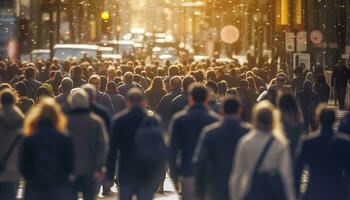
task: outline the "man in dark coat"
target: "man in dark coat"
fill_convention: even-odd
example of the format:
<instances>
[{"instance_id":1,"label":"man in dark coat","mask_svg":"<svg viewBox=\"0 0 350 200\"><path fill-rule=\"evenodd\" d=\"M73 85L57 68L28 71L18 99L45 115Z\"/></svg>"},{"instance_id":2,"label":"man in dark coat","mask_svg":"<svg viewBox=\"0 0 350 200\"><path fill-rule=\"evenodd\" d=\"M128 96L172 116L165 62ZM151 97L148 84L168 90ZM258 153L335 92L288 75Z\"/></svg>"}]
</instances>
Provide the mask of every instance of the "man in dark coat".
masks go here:
<instances>
[{"instance_id":1,"label":"man in dark coat","mask_svg":"<svg viewBox=\"0 0 350 200\"><path fill-rule=\"evenodd\" d=\"M94 75L90 77L88 82L93 85L96 89L96 102L103 106L107 111L110 114L108 115L113 115L114 113L114 108L112 103L111 100L110 96L104 92L100 91L99 89L101 84L101 80L99 76L98 75Z\"/></svg>"},{"instance_id":2,"label":"man in dark coat","mask_svg":"<svg viewBox=\"0 0 350 200\"><path fill-rule=\"evenodd\" d=\"M176 76L174 76L174 77L170 79L169 88L170 86L170 92L163 97L158 105L156 109L156 113L157 113L161 116L164 129L166 130L168 127L169 122L172 116L171 103L175 97L177 97L181 92L181 81L180 77Z\"/></svg>"},{"instance_id":3,"label":"man in dark coat","mask_svg":"<svg viewBox=\"0 0 350 200\"><path fill-rule=\"evenodd\" d=\"M319 103L319 98L317 94L312 89L312 85L311 81L308 80L304 82L303 89L296 94L296 99L298 102L302 111L304 119L304 123L306 131L308 131L311 125L311 130L315 130L317 127L315 123L315 114L316 108Z\"/></svg>"},{"instance_id":4,"label":"man in dark coat","mask_svg":"<svg viewBox=\"0 0 350 200\"><path fill-rule=\"evenodd\" d=\"M188 89L191 84L195 82L194 76L188 75L187 76L186 75L182 81L183 92L175 98L173 100L171 104L172 114L174 114L180 111L185 108L188 104Z\"/></svg>"},{"instance_id":5,"label":"man in dark coat","mask_svg":"<svg viewBox=\"0 0 350 200\"><path fill-rule=\"evenodd\" d=\"M348 178L345 176L349 174L350 166L349 158L347 159L350 152L350 138L346 135L334 133L333 128L336 116L335 111L327 108L326 105L321 105L318 109L318 119L321 125L319 130L314 133L309 135L304 139L297 167L298 171L297 176L299 178L305 164L309 166L309 183L305 194L304 195L303 199L314 200L345 199L348 197Z\"/></svg>"},{"instance_id":6,"label":"man in dark coat","mask_svg":"<svg viewBox=\"0 0 350 200\"><path fill-rule=\"evenodd\" d=\"M194 158L196 169L196 194L201 200L208 195L210 200L229 200L229 194L228 183L232 167L234 153L239 140L239 139L250 130L240 120L240 116L242 112L241 101L234 97L229 97L224 101L222 114L225 116L222 122L217 122L207 126L204 128L199 140Z\"/></svg>"},{"instance_id":7,"label":"man in dark coat","mask_svg":"<svg viewBox=\"0 0 350 200\"><path fill-rule=\"evenodd\" d=\"M34 68L32 67L28 67L25 71L25 73L24 73L26 81L29 87L34 93L29 95L29 97L34 98L35 98L35 94L37 89L42 85L42 83L36 80L36 72Z\"/></svg>"},{"instance_id":8,"label":"man in dark coat","mask_svg":"<svg viewBox=\"0 0 350 200\"><path fill-rule=\"evenodd\" d=\"M207 108L208 98L208 92L205 87L198 83L195 83L190 86L189 93L189 103L190 107L174 115L169 128L171 137L169 151L170 155L170 174L176 185L179 177L183 177L182 186L183 200L195 199L194 184L195 179L194 176L194 168L192 160L199 136L202 130L202 128L221 119L215 112L214 112Z\"/></svg>"},{"instance_id":9,"label":"man in dark coat","mask_svg":"<svg viewBox=\"0 0 350 200\"><path fill-rule=\"evenodd\" d=\"M73 82L70 78L66 77L61 81L61 85L60 86L62 90L62 93L55 97L55 99L59 105L60 105L62 110L66 113L68 113L69 109L68 102L68 97L73 87Z\"/></svg>"},{"instance_id":10,"label":"man in dark coat","mask_svg":"<svg viewBox=\"0 0 350 200\"><path fill-rule=\"evenodd\" d=\"M144 170L142 166L136 161L135 154L133 154L135 146L135 135L142 122L147 115L146 110L145 112L146 104L145 97L141 90L137 88L133 88L128 92L127 99L127 104L129 109L127 109L115 115L112 121L110 148L107 165L108 165L107 179L112 183L115 176L116 166L116 162L118 159L118 172L119 190L120 200L131 200L133 195L137 195L137 199L151 200L162 178L164 171L162 170ZM152 117L156 124L156 126L160 126L159 120L159 116L152 116Z\"/></svg>"},{"instance_id":11,"label":"man in dark coat","mask_svg":"<svg viewBox=\"0 0 350 200\"><path fill-rule=\"evenodd\" d=\"M244 79L242 81L241 79L239 86L236 90L237 90L237 95L242 99L243 105L243 107L242 120L246 121L250 121L251 117L251 113L253 109L253 108L257 101L257 97L256 93L252 90L248 88L248 81Z\"/></svg>"},{"instance_id":12,"label":"man in dark coat","mask_svg":"<svg viewBox=\"0 0 350 200\"><path fill-rule=\"evenodd\" d=\"M80 66L78 64L76 67L75 65L72 69L71 77L73 81L73 88L79 87L87 83L87 81L82 78L82 70Z\"/></svg>"},{"instance_id":13,"label":"man in dark coat","mask_svg":"<svg viewBox=\"0 0 350 200\"><path fill-rule=\"evenodd\" d=\"M331 84L331 86L335 88L335 92L339 103L339 107L341 110L345 109L345 104L346 90L348 82L349 76L349 70L345 65L338 63L334 68L332 75Z\"/></svg>"},{"instance_id":14,"label":"man in dark coat","mask_svg":"<svg viewBox=\"0 0 350 200\"><path fill-rule=\"evenodd\" d=\"M122 84L122 85L118 87L118 90L120 94L121 95L125 97L126 97L128 92L131 88L135 88L136 87L142 90L143 90L142 86L139 84L133 81L133 74L130 72L128 72L124 74L124 84Z\"/></svg>"}]
</instances>

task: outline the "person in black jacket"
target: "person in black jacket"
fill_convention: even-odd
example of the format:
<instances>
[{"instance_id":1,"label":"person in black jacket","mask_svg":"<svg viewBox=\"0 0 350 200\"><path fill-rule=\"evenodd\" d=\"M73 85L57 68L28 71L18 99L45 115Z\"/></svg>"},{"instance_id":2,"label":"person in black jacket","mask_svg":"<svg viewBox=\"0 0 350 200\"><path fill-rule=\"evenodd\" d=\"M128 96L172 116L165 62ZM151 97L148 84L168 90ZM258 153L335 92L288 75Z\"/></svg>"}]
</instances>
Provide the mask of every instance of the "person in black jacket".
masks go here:
<instances>
[{"instance_id":1,"label":"person in black jacket","mask_svg":"<svg viewBox=\"0 0 350 200\"><path fill-rule=\"evenodd\" d=\"M339 103L339 108L343 110L344 108L345 110L345 104L346 90L348 82L349 76L349 69L344 65L340 63L339 63L337 64L336 64L333 70L331 82L331 86L335 88L335 92Z\"/></svg>"},{"instance_id":2,"label":"person in black jacket","mask_svg":"<svg viewBox=\"0 0 350 200\"><path fill-rule=\"evenodd\" d=\"M156 113L160 115L162 118L162 120L163 126L165 130L168 128L169 122L172 116L171 103L175 97L177 97L181 92L181 78L177 76L175 76L170 79L169 87L170 91L170 92L164 96L162 98L159 104L156 109Z\"/></svg>"},{"instance_id":3,"label":"person in black jacket","mask_svg":"<svg viewBox=\"0 0 350 200\"><path fill-rule=\"evenodd\" d=\"M29 112L27 118L25 119L23 131L27 137L24 139L22 147L20 151L19 168L26 182L24 200L45 200L49 198L55 200L71 199L72 195L70 187L69 177L73 171L73 165L74 161L73 156L73 147L71 138L66 133L66 126L67 120L57 103L52 98L44 97L38 103L34 109Z\"/></svg>"},{"instance_id":4,"label":"person in black jacket","mask_svg":"<svg viewBox=\"0 0 350 200\"><path fill-rule=\"evenodd\" d=\"M339 134L334 134L333 127L336 117L335 111L327 108L325 104L321 104L317 110L317 118L320 123L320 129L314 133L307 136L304 140L298 163L298 174L300 174L305 164L309 166L309 182L305 193L302 199L314 200L347 199L348 195L348 184L346 176L349 172L350 168L350 164L349 159L347 159L350 152L350 139L347 135Z\"/></svg>"},{"instance_id":5,"label":"person in black jacket","mask_svg":"<svg viewBox=\"0 0 350 200\"><path fill-rule=\"evenodd\" d=\"M164 173L164 169L145 170L136 160L135 154L133 154L135 146L135 135L143 120L147 115L145 110L146 104L145 96L141 90L137 88L133 88L128 92L127 101L128 109L125 110L115 115L112 121L111 135L109 153L107 159L107 178L111 184L112 183L116 173L116 162L118 159L118 174L117 176L119 184L119 194L120 200L131 200L133 195L137 195L137 199L146 200L152 200L153 195L161 181ZM160 126L160 118L156 115L151 118L156 122L156 126Z\"/></svg>"},{"instance_id":6,"label":"person in black jacket","mask_svg":"<svg viewBox=\"0 0 350 200\"><path fill-rule=\"evenodd\" d=\"M192 160L199 136L202 130L202 128L221 119L221 118L207 107L208 99L208 92L205 87L198 83L193 83L189 89L189 103L190 107L174 115L169 128L171 137L170 140L169 152L170 172L171 177L177 185L180 176L183 178L182 183L182 190L183 200L195 199L194 182L195 181L194 174L194 168Z\"/></svg>"},{"instance_id":7,"label":"person in black jacket","mask_svg":"<svg viewBox=\"0 0 350 200\"><path fill-rule=\"evenodd\" d=\"M195 82L194 76L188 75L184 77L182 81L183 93L179 95L175 98L173 100L171 104L172 112L172 114L174 114L180 111L185 108L188 104L188 89L191 84Z\"/></svg>"},{"instance_id":8,"label":"person in black jacket","mask_svg":"<svg viewBox=\"0 0 350 200\"><path fill-rule=\"evenodd\" d=\"M222 112L224 116L223 122L217 122L210 125L206 126L201 134L200 139L197 145L196 152L194 157L196 182L196 194L198 198L202 199L208 195L210 200L229 200L228 182L232 168L233 159L236 146L240 138L249 131L248 127L239 120L242 112L242 106L240 100L235 97L227 97L223 104Z\"/></svg>"}]
</instances>

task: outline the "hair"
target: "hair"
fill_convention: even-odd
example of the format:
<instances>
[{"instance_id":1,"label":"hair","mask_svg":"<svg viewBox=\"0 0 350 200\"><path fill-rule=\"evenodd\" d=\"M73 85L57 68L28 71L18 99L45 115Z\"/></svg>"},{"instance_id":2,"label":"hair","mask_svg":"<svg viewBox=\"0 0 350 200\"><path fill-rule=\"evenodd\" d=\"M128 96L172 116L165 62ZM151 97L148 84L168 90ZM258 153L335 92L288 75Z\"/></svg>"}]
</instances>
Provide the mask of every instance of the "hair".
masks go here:
<instances>
[{"instance_id":1,"label":"hair","mask_svg":"<svg viewBox=\"0 0 350 200\"><path fill-rule=\"evenodd\" d=\"M188 75L184 77L182 81L182 84L183 90L187 92L188 91L191 84L194 83L195 83L195 79L192 77L194 76Z\"/></svg>"},{"instance_id":2,"label":"hair","mask_svg":"<svg viewBox=\"0 0 350 200\"><path fill-rule=\"evenodd\" d=\"M61 83L61 87L63 92L68 93L72 90L73 86L73 82L70 78L66 77L67 78L62 79Z\"/></svg>"},{"instance_id":3,"label":"hair","mask_svg":"<svg viewBox=\"0 0 350 200\"><path fill-rule=\"evenodd\" d=\"M208 82L207 80L206 87L208 88L214 92L214 94L217 94L218 92L218 86L214 81L210 80Z\"/></svg>"},{"instance_id":4,"label":"hair","mask_svg":"<svg viewBox=\"0 0 350 200\"><path fill-rule=\"evenodd\" d=\"M14 105L16 102L16 96L14 92L10 89L5 89L0 92L0 101L1 105L6 106Z\"/></svg>"},{"instance_id":5,"label":"hair","mask_svg":"<svg viewBox=\"0 0 350 200\"><path fill-rule=\"evenodd\" d=\"M75 77L80 77L82 73L82 68L78 65L77 65L73 67L72 70L72 76Z\"/></svg>"},{"instance_id":6,"label":"hair","mask_svg":"<svg viewBox=\"0 0 350 200\"><path fill-rule=\"evenodd\" d=\"M133 81L133 74L130 72L128 72L124 74L124 82L127 83L132 83Z\"/></svg>"},{"instance_id":7,"label":"hair","mask_svg":"<svg viewBox=\"0 0 350 200\"><path fill-rule=\"evenodd\" d=\"M97 93L96 89L93 85L89 84L85 84L82 86L80 87L85 90L88 95L90 102L91 102L95 101Z\"/></svg>"},{"instance_id":8,"label":"hair","mask_svg":"<svg viewBox=\"0 0 350 200\"><path fill-rule=\"evenodd\" d=\"M264 100L255 105L255 106L252 113L252 122L255 128L255 129L260 130L264 132L271 133L274 137L282 142L287 142L281 127L280 118L278 110L274 107L272 103L266 100Z\"/></svg>"},{"instance_id":9,"label":"hair","mask_svg":"<svg viewBox=\"0 0 350 200\"><path fill-rule=\"evenodd\" d=\"M175 76L171 78L169 84L170 88L174 90L181 90L181 86L182 82L180 77L179 76Z\"/></svg>"},{"instance_id":10,"label":"hair","mask_svg":"<svg viewBox=\"0 0 350 200\"><path fill-rule=\"evenodd\" d=\"M171 66L170 66L168 70L168 75L171 77L180 75L180 71L178 67L175 65Z\"/></svg>"},{"instance_id":11,"label":"hair","mask_svg":"<svg viewBox=\"0 0 350 200\"><path fill-rule=\"evenodd\" d=\"M97 80L99 84L101 84L101 80L99 76L97 75L93 75L89 78L88 83L90 84L95 80Z\"/></svg>"},{"instance_id":12,"label":"hair","mask_svg":"<svg viewBox=\"0 0 350 200\"><path fill-rule=\"evenodd\" d=\"M303 84L303 89L308 90L312 90L312 82L309 80L305 80Z\"/></svg>"},{"instance_id":13,"label":"hair","mask_svg":"<svg viewBox=\"0 0 350 200\"><path fill-rule=\"evenodd\" d=\"M223 109L226 114L237 114L242 107L242 103L239 97L237 96L233 96L231 95L226 97L223 103Z\"/></svg>"},{"instance_id":14,"label":"hair","mask_svg":"<svg viewBox=\"0 0 350 200\"><path fill-rule=\"evenodd\" d=\"M336 114L335 111L329 108L328 109L326 104L319 104L316 110L316 114L317 118L319 121L322 128L332 128L334 123L335 123L336 118Z\"/></svg>"},{"instance_id":15,"label":"hair","mask_svg":"<svg viewBox=\"0 0 350 200\"><path fill-rule=\"evenodd\" d=\"M22 96L28 96L28 88L26 84L22 81L17 82L14 86L14 88L19 96L21 97Z\"/></svg>"},{"instance_id":16,"label":"hair","mask_svg":"<svg viewBox=\"0 0 350 200\"><path fill-rule=\"evenodd\" d=\"M118 91L116 82L112 81L109 81L107 84L106 88L106 92L109 94L117 93Z\"/></svg>"},{"instance_id":17,"label":"hair","mask_svg":"<svg viewBox=\"0 0 350 200\"><path fill-rule=\"evenodd\" d=\"M25 69L25 73L24 74L26 78L34 78L36 74L36 71L34 67L29 67Z\"/></svg>"},{"instance_id":18,"label":"hair","mask_svg":"<svg viewBox=\"0 0 350 200\"><path fill-rule=\"evenodd\" d=\"M155 77L154 77L150 86L147 90L161 90L165 91L163 79L162 81L161 77L157 76Z\"/></svg>"},{"instance_id":19,"label":"hair","mask_svg":"<svg viewBox=\"0 0 350 200\"><path fill-rule=\"evenodd\" d=\"M80 88L74 88L71 92L69 96L68 97L68 102L71 109L82 108L89 108L90 103L89 101L89 97L86 91Z\"/></svg>"},{"instance_id":20,"label":"hair","mask_svg":"<svg viewBox=\"0 0 350 200\"><path fill-rule=\"evenodd\" d=\"M221 81L217 84L218 88L218 94L222 96L225 96L227 92L228 86L227 82L225 81Z\"/></svg>"},{"instance_id":21,"label":"hair","mask_svg":"<svg viewBox=\"0 0 350 200\"><path fill-rule=\"evenodd\" d=\"M103 76L100 76L100 89L99 87L100 91L105 92L107 83L108 81L107 77Z\"/></svg>"},{"instance_id":22,"label":"hair","mask_svg":"<svg viewBox=\"0 0 350 200\"><path fill-rule=\"evenodd\" d=\"M138 88L133 88L129 90L127 94L127 98L126 98L129 103L134 106L140 106L145 99L145 97L142 91Z\"/></svg>"},{"instance_id":23,"label":"hair","mask_svg":"<svg viewBox=\"0 0 350 200\"><path fill-rule=\"evenodd\" d=\"M257 88L256 83L253 77L249 77L247 78L248 84L250 89L257 93L258 93L258 92Z\"/></svg>"},{"instance_id":24,"label":"hair","mask_svg":"<svg viewBox=\"0 0 350 200\"><path fill-rule=\"evenodd\" d=\"M208 96L208 91L206 87L199 83L194 83L190 85L189 92L192 98L195 103L203 103L207 100Z\"/></svg>"},{"instance_id":25,"label":"hair","mask_svg":"<svg viewBox=\"0 0 350 200\"><path fill-rule=\"evenodd\" d=\"M303 116L299 106L296 100L292 94L287 93L282 95L281 95L278 99L277 105L281 113L281 119L284 124L288 124L292 127L296 127L300 126L303 122Z\"/></svg>"},{"instance_id":26,"label":"hair","mask_svg":"<svg viewBox=\"0 0 350 200\"><path fill-rule=\"evenodd\" d=\"M66 133L67 118L65 116L61 110L60 106L59 106L53 98L45 97L46 98L41 98L39 102L34 108L30 110L24 122L23 132L26 136L30 136L34 134L40 127L40 124L45 122L46 123L48 122L53 125L53 127L62 133Z\"/></svg>"}]
</instances>

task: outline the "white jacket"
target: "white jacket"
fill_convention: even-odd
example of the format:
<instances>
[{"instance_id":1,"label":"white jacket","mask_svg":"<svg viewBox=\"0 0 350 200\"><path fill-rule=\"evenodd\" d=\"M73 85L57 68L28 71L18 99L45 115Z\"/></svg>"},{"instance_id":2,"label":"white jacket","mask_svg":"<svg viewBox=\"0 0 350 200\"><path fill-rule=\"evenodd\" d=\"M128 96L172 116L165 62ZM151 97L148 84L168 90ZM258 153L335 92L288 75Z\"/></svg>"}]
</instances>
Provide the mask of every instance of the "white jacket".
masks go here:
<instances>
[{"instance_id":1,"label":"white jacket","mask_svg":"<svg viewBox=\"0 0 350 200\"><path fill-rule=\"evenodd\" d=\"M229 187L231 200L242 200L244 197L251 183L252 174L257 161L263 149L271 136L271 134L267 133L260 132L256 130L252 130L251 132L246 135L242 137L237 147L234 159L234 164L230 179L230 183ZM275 139L269 149L260 167L259 171L267 171L275 169L279 170L284 186L287 196L287 200L296 200L295 194L292 169L292 164L288 144L283 143L279 140Z\"/></svg>"}]
</instances>

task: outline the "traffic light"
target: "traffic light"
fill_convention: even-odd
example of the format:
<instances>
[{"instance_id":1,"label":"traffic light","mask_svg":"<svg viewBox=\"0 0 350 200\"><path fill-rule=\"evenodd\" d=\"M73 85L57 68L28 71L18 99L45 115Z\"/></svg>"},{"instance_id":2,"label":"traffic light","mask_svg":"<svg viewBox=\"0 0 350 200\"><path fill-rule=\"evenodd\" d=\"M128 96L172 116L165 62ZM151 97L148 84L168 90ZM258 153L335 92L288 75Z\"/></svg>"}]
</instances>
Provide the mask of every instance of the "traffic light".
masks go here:
<instances>
[{"instance_id":1,"label":"traffic light","mask_svg":"<svg viewBox=\"0 0 350 200\"><path fill-rule=\"evenodd\" d=\"M101 30L103 34L109 34L111 29L110 28L111 25L110 20L110 16L108 11L103 11L101 14Z\"/></svg>"}]
</instances>

